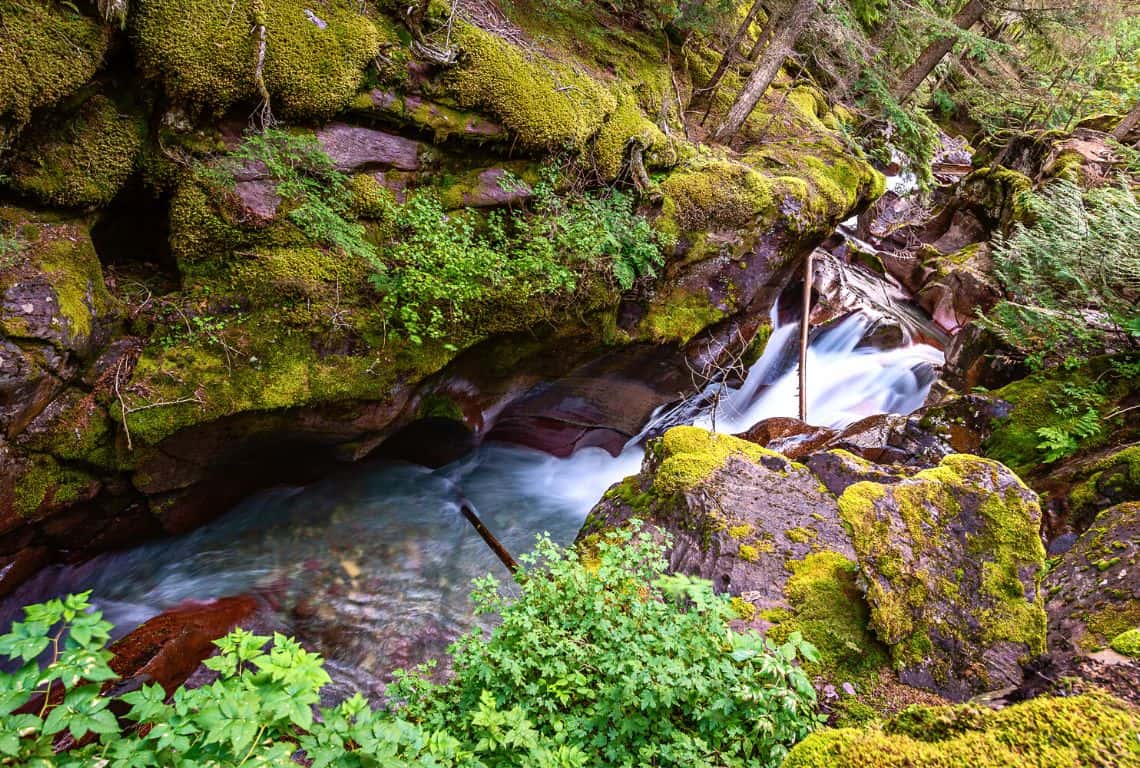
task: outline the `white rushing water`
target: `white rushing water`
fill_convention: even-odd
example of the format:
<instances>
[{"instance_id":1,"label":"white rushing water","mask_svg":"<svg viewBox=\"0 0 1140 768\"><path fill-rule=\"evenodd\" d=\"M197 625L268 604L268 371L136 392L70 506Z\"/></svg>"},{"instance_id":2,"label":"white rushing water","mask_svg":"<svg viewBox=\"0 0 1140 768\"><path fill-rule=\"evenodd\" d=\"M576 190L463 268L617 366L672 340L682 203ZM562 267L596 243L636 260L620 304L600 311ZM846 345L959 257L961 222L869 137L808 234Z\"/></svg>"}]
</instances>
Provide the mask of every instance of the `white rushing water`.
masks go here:
<instances>
[{"instance_id":1,"label":"white rushing water","mask_svg":"<svg viewBox=\"0 0 1140 768\"><path fill-rule=\"evenodd\" d=\"M279 488L256 494L217 520L186 536L145 544L130 551L103 555L83 565L49 568L11 597L0 627L12 618L12 607L57 594L88 589L121 633L178 603L255 592L266 596L282 629L296 634L326 655L339 682L379 693L376 681L388 669L438 655L450 640L474 623L467 596L472 578L491 572L505 577L505 570L459 512L461 502L469 501L510 552L529 551L535 535L544 531L563 544L571 543L590 509L610 485L638 470L644 449L635 438L617 458L598 448L583 449L565 460L513 445L487 444L461 460L437 470L401 463L365 463L305 488ZM838 428L873 413L912 411L922 404L941 353L920 344L889 351L857 348L868 324L861 316L852 316L815 338L809 353L809 421ZM796 324L776 328L762 357L751 369L739 389L727 389L719 407L717 428L723 432L742 431L765 417L797 414ZM672 410L647 427L646 433L686 420L708 425L710 415L693 408Z\"/></svg>"}]
</instances>

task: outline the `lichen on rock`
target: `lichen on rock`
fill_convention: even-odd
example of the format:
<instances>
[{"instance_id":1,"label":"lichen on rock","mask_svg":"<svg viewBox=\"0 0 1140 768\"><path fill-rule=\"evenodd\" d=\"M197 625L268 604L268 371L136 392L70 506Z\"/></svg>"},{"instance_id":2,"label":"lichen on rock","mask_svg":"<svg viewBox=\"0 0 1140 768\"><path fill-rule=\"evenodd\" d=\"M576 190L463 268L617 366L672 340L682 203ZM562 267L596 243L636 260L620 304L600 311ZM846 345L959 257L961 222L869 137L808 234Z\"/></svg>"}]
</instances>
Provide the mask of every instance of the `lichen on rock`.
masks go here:
<instances>
[{"instance_id":1,"label":"lichen on rock","mask_svg":"<svg viewBox=\"0 0 1140 768\"><path fill-rule=\"evenodd\" d=\"M953 699L964 699L973 693L1019 683L1022 663L1045 651L1045 615L1038 584L1044 565L1044 549L1039 536L1041 512L1037 497L1012 472L996 462L968 455L954 455L944 458L939 466L893 484L858 483L847 488L839 500L842 518L850 530L872 610L871 621L879 637L890 646L902 681L937 691Z\"/></svg>"}]
</instances>

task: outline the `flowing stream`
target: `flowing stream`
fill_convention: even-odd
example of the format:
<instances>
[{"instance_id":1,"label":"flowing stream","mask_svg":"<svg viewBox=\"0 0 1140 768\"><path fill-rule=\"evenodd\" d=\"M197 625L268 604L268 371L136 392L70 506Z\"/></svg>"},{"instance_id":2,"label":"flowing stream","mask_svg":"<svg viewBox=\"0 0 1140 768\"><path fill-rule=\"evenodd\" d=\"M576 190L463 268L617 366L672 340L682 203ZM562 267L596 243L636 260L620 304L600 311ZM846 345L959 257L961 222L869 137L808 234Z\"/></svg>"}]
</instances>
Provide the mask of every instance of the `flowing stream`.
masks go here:
<instances>
[{"instance_id":1,"label":"flowing stream","mask_svg":"<svg viewBox=\"0 0 1140 768\"><path fill-rule=\"evenodd\" d=\"M528 552L537 533L546 532L563 545L572 541L589 510L609 485L638 470L644 450L639 436L616 458L597 448L583 449L565 460L511 445L487 443L460 461L436 470L403 463L362 463L307 487L277 488L254 495L212 523L186 536L149 543L128 551L102 555L82 565L50 567L16 592L0 612L0 627L8 625L16 606L56 594L88 589L120 635L153 615L182 602L257 592L271 608L271 624L312 644L327 657L337 682L376 694L388 670L436 656L474 621L468 597L471 579L489 573L505 577L505 570L458 510L467 499L512 553ZM809 353L809 421L838 428L876 412L911 412L921 406L942 356L934 347L916 344L886 351L858 347L870 321L856 314L817 336ZM739 389L727 388L720 400L716 427L723 432L741 431L764 418L797 414L797 325L776 328L761 359L752 367ZM642 435L685 421L709 424L712 416L694 400L686 406L657 415Z\"/></svg>"}]
</instances>

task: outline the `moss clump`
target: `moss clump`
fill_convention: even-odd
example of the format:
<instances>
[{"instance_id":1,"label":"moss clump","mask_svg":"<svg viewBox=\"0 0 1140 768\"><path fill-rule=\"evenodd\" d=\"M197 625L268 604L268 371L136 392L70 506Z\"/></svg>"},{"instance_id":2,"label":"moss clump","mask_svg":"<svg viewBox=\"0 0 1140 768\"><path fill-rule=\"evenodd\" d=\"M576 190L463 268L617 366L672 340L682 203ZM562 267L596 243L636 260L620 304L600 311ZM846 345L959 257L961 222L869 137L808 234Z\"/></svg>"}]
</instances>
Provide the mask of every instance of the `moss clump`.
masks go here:
<instances>
[{"instance_id":1,"label":"moss clump","mask_svg":"<svg viewBox=\"0 0 1140 768\"><path fill-rule=\"evenodd\" d=\"M144 115L123 110L107 96L97 94L89 98L76 112L53 116L40 128L25 133L15 150L11 173L11 187L46 204L70 207L96 207L109 203L134 171L146 134L147 127Z\"/></svg>"},{"instance_id":2,"label":"moss clump","mask_svg":"<svg viewBox=\"0 0 1140 768\"><path fill-rule=\"evenodd\" d=\"M1072 396L1065 391L1066 386L1079 390L1092 390L1095 383L1095 375L1090 368L1067 371L1053 369L1046 373L1038 373L1008 385L995 392L995 396L1012 404L1013 408L1008 417L997 424L991 435L983 445L984 454L1005 464L1023 476L1043 463L1045 452L1038 448L1043 440L1036 431L1044 427L1065 427L1071 419L1059 413L1058 404L1065 405L1072 403ZM1086 445L1092 445L1096 440L1087 440Z\"/></svg>"},{"instance_id":3,"label":"moss clump","mask_svg":"<svg viewBox=\"0 0 1140 768\"><path fill-rule=\"evenodd\" d=\"M233 265L231 272L236 285L244 295L271 302L283 298L308 299L335 298L334 293L339 289L345 292L364 285L366 278L366 269L364 264L317 247L289 246L255 250Z\"/></svg>"},{"instance_id":4,"label":"moss clump","mask_svg":"<svg viewBox=\"0 0 1140 768\"><path fill-rule=\"evenodd\" d=\"M703 159L674 171L661 184L666 197L662 215L664 228L688 231L700 231L712 226L722 228L745 227L775 212L771 181L748 165L721 159Z\"/></svg>"},{"instance_id":5,"label":"moss clump","mask_svg":"<svg viewBox=\"0 0 1140 768\"><path fill-rule=\"evenodd\" d=\"M785 531L785 536L791 541L795 543L807 543L813 540L818 536L817 532L809 528L803 527L795 527Z\"/></svg>"},{"instance_id":6,"label":"moss clump","mask_svg":"<svg viewBox=\"0 0 1140 768\"><path fill-rule=\"evenodd\" d=\"M733 597L730 603L731 609L738 618L745 621L752 621L757 612L756 606L740 597Z\"/></svg>"},{"instance_id":7,"label":"moss clump","mask_svg":"<svg viewBox=\"0 0 1140 768\"><path fill-rule=\"evenodd\" d=\"M1113 638L1109 644L1111 648L1119 653L1135 658L1140 658L1140 627L1131 629L1120 634Z\"/></svg>"},{"instance_id":8,"label":"moss clump","mask_svg":"<svg viewBox=\"0 0 1140 768\"><path fill-rule=\"evenodd\" d=\"M742 544L739 548L738 553L740 558L748 562L756 562L759 560L760 554L759 550L755 546L747 544Z\"/></svg>"},{"instance_id":9,"label":"moss clump","mask_svg":"<svg viewBox=\"0 0 1140 768\"><path fill-rule=\"evenodd\" d=\"M1030 765L1040 768L1069 768L1073 766L1123 766L1140 764L1140 743L1135 736L1140 727L1140 715L1135 708L1105 695L1093 694L1064 698L1042 697L994 711L974 706L952 707L926 707L905 710L881 728L851 729L831 729L818 732L794 747L782 768L853 768L872 765L876 768L1019 768Z\"/></svg>"},{"instance_id":10,"label":"moss clump","mask_svg":"<svg viewBox=\"0 0 1140 768\"><path fill-rule=\"evenodd\" d=\"M793 632L799 632L819 650L820 662L808 665L809 672L825 677L833 683L850 681L860 683L886 665L889 659L887 650L874 636L868 627L869 609L856 582L858 575L858 565L837 552L825 551L810 554L802 560L791 561L786 565L792 574L784 585L784 594L792 610L767 635L776 642L782 642Z\"/></svg>"},{"instance_id":11,"label":"moss clump","mask_svg":"<svg viewBox=\"0 0 1140 768\"><path fill-rule=\"evenodd\" d=\"M650 157L663 155L669 146L669 140L657 126L646 118L632 95L623 93L618 96L617 108L601 127L592 145L595 166L602 179L609 181L617 177L625 164L629 142L634 139Z\"/></svg>"},{"instance_id":12,"label":"moss clump","mask_svg":"<svg viewBox=\"0 0 1140 768\"><path fill-rule=\"evenodd\" d=\"M91 17L85 16L73 6L51 0L0 0L0 87L0 124L10 120L18 126L26 122L34 109L51 104L72 93L89 80L102 62L110 41L111 30Z\"/></svg>"},{"instance_id":13,"label":"moss clump","mask_svg":"<svg viewBox=\"0 0 1140 768\"><path fill-rule=\"evenodd\" d=\"M223 0L143 0L133 7L129 18L139 65L145 74L161 80L170 99L183 104L219 111L238 101L255 98L256 43L252 30L257 22L252 5L235 6ZM295 119L327 118L345 107L362 82L364 69L379 50L381 39L377 26L359 12L363 6L341 0L318 0L306 3L293 0L264 0L267 43L263 77L276 109Z\"/></svg>"},{"instance_id":14,"label":"moss clump","mask_svg":"<svg viewBox=\"0 0 1140 768\"><path fill-rule=\"evenodd\" d=\"M704 292L690 293L678 289L667 296L652 303L642 325L649 339L659 342L675 341L684 344L702 331L723 319L727 313L710 301Z\"/></svg>"},{"instance_id":15,"label":"moss clump","mask_svg":"<svg viewBox=\"0 0 1140 768\"><path fill-rule=\"evenodd\" d=\"M693 489L734 456L740 456L752 461L758 461L766 456L777 457L782 463L787 461L778 454L757 445L729 435L711 433L698 427L683 426L670 429L660 440L657 449L660 453L661 461L656 473L654 483L655 490L661 495L666 496Z\"/></svg>"},{"instance_id":16,"label":"moss clump","mask_svg":"<svg viewBox=\"0 0 1140 768\"><path fill-rule=\"evenodd\" d=\"M448 74L447 84L462 107L486 110L516 136L520 145L526 149L581 150L616 107L615 97L594 79L559 62L550 61L534 62L520 49L500 37L460 21L454 28L453 40L462 52L460 63Z\"/></svg>"},{"instance_id":17,"label":"moss clump","mask_svg":"<svg viewBox=\"0 0 1140 768\"><path fill-rule=\"evenodd\" d=\"M95 482L93 478L85 473L61 465L53 457L46 455L34 455L30 463L18 477L14 486L14 510L22 516L29 517L46 508L57 506L64 506L79 499L81 495L91 488Z\"/></svg>"},{"instance_id":18,"label":"moss clump","mask_svg":"<svg viewBox=\"0 0 1140 768\"><path fill-rule=\"evenodd\" d=\"M1069 497L1071 511L1080 516L1091 511L1102 504L1101 499L1106 499L1110 502L1130 498L1140 498L1140 446L1131 446L1095 463L1090 469L1091 473L1088 479L1074 487Z\"/></svg>"}]
</instances>

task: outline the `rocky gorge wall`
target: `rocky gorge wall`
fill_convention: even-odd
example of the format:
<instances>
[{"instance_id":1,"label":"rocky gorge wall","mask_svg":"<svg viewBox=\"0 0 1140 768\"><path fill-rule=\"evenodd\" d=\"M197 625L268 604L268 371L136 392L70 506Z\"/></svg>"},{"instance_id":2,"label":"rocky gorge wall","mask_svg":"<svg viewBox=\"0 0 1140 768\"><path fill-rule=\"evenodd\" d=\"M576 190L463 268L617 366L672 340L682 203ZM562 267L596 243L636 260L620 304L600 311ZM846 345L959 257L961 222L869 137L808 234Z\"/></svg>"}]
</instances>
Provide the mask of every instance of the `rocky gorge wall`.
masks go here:
<instances>
[{"instance_id":1,"label":"rocky gorge wall","mask_svg":"<svg viewBox=\"0 0 1140 768\"><path fill-rule=\"evenodd\" d=\"M523 434L540 421L554 450L617 439L685 385L684 360L718 355L728 341L749 340L809 249L882 192L883 179L843 134L844 112L811 87L783 77L730 151L690 141L677 105L713 67L696 46L671 58L664 34L600 24L585 12L557 20L522 3L510 18L436 4L414 25L396 5L266 2L263 13L223 3L140 0L121 23L102 19L95 8L40 0L3 0L0 57L0 297L0 552L6 589L51 558L129 544L145 536L189 530L263 484L307 479L338 462L361 457L417 418L444 418L481 437L499 417ZM390 207L429 193L447 210L522 210L553 165L584 188L628 187L670 250L661 273L624 291L606 274L585 275L573 297L487 305L452 338L415 342L393 330L370 279L373 266L312 238L271 168L247 162L220 188L210 170L239 145L253 115L267 116L266 108L296 136L314 138L337 172L349 179L351 222L377 243L392 238ZM572 414L523 396L538 383L576 374L628 392L621 409L600 396ZM264 52L250 29L267 30Z\"/></svg>"}]
</instances>

